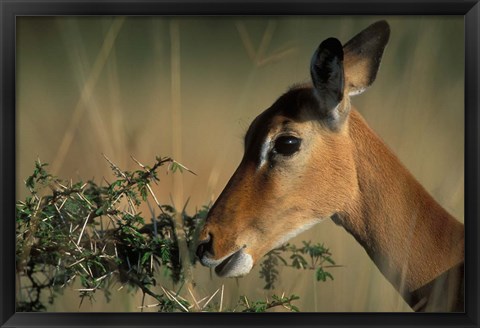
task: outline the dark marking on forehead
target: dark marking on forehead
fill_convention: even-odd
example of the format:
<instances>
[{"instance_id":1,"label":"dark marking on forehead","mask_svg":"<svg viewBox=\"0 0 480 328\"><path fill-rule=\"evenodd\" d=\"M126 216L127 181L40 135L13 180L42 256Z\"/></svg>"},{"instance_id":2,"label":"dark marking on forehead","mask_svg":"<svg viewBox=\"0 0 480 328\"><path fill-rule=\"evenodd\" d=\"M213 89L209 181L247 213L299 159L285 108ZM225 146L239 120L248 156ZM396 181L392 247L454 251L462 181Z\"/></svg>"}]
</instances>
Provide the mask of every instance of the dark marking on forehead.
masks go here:
<instances>
[{"instance_id":1,"label":"dark marking on forehead","mask_svg":"<svg viewBox=\"0 0 480 328\"><path fill-rule=\"evenodd\" d=\"M312 87L301 86L303 87L295 87L291 89L279 98L271 107L277 108L278 113L286 117L295 121L300 121L302 110L306 110L315 109L318 107L318 101L316 97Z\"/></svg>"},{"instance_id":2,"label":"dark marking on forehead","mask_svg":"<svg viewBox=\"0 0 480 328\"><path fill-rule=\"evenodd\" d=\"M263 139L271 126L272 120L274 117L280 115L287 118L281 123L285 125L293 121L299 122L301 119L300 113L301 115L302 110L311 110L318 107L318 102L311 87L297 87L288 91L275 101L273 105L257 116L251 124L245 136L245 147L249 146L252 138L257 139Z\"/></svg>"},{"instance_id":3,"label":"dark marking on forehead","mask_svg":"<svg viewBox=\"0 0 480 328\"><path fill-rule=\"evenodd\" d=\"M273 118L280 115L284 117L282 124L285 125L293 121L300 122L305 115L301 116L302 111L306 110L312 113L318 113L318 101L311 87L302 86L293 88L288 91L276 100L271 107L267 109L255 118L251 124L245 136L244 144L245 148L245 155L258 161L259 159L260 148L272 126Z\"/></svg>"}]
</instances>

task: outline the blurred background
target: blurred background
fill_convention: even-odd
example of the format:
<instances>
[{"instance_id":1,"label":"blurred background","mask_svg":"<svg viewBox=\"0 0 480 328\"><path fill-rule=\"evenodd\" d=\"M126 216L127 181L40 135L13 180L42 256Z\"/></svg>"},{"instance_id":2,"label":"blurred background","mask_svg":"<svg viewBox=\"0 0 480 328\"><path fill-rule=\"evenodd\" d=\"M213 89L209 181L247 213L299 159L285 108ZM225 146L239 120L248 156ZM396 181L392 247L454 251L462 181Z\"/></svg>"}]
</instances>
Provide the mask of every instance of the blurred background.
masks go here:
<instances>
[{"instance_id":1,"label":"blurred background","mask_svg":"<svg viewBox=\"0 0 480 328\"><path fill-rule=\"evenodd\" d=\"M121 168L129 170L138 168L131 155L144 164L153 164L157 155L173 157L197 174L160 174L161 182L155 191L161 203L173 203L180 208L189 199L187 211L191 213L216 199L240 161L243 150L243 137L251 121L294 83L309 81L309 59L321 40L334 36L345 42L374 21L385 18L391 25L391 35L376 82L363 94L351 100L374 129L440 204L463 223L464 209L464 24L462 16L369 17L316 16L286 17L17 17L17 139L17 199L23 199L28 194L23 181L32 172L36 158L48 163L51 173L66 179L101 182L113 178L108 164L102 155L106 155ZM316 282L313 272L282 268L274 293L298 294L302 298L295 303L302 311L411 311L375 267L365 252L347 232L327 220L295 238L292 242L299 244L303 240L325 243L341 267L332 269L334 281ZM204 267L197 266L193 273L198 295L210 295L224 284L224 307L235 305L240 295L261 299L270 294L262 289L264 282L259 279L258 266L246 277L238 279L220 279ZM70 286L48 311L139 311L141 293L134 295L124 290L113 290L110 304L99 294L94 303L85 302L79 307L80 297ZM146 304L155 302L147 297Z\"/></svg>"}]
</instances>

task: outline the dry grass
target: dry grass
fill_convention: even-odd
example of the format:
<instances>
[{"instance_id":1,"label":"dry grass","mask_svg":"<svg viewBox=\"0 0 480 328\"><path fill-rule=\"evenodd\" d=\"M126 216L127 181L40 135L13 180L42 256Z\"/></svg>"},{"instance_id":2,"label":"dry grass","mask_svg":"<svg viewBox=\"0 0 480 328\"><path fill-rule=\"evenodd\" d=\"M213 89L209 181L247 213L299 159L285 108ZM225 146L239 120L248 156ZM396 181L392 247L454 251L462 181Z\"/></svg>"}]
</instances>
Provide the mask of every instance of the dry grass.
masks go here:
<instances>
[{"instance_id":1,"label":"dry grass","mask_svg":"<svg viewBox=\"0 0 480 328\"><path fill-rule=\"evenodd\" d=\"M22 179L28 175L37 157L53 165L53 173L62 177L100 180L110 172L101 153L106 154L121 167L131 170L131 155L141 162L150 162L155 155L172 156L194 170L198 175L162 176L161 187L151 186L162 204L173 199L178 207L189 197L188 211L199 208L217 197L233 172L242 155L242 137L251 120L292 84L308 80L308 64L314 48L325 38L335 36L345 41L377 18L326 17L320 18L184 18L178 19L150 18L74 18L22 17L18 19L17 198L25 197ZM371 89L353 101L371 125L439 202L463 222L463 19L459 17L387 17L392 29L391 39L377 81ZM328 221L295 239L312 239L325 242L332 251L337 262L346 266L333 272L335 280L327 283L312 282L311 273L284 270L277 292L294 293L302 297L298 305L303 311L405 311L409 310L354 240L341 229ZM217 296L223 308L231 307L242 294L255 298L266 297L256 271L240 280L212 277L208 269L198 266L190 274L197 284L184 289L182 296L192 301L197 311ZM70 289L51 311L139 311L142 295L129 296L124 290L114 291L113 302L106 304L101 297L92 305L85 302L80 309L75 291ZM147 296L142 311L155 311Z\"/></svg>"}]
</instances>

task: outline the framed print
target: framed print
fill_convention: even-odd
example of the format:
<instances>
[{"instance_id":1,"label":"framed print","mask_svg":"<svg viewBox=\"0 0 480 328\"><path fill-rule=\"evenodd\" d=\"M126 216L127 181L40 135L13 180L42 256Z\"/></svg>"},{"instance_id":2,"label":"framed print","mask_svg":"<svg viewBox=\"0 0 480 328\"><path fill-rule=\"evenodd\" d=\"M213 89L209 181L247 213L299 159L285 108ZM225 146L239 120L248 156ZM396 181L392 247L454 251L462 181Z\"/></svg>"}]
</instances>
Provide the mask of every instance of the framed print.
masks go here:
<instances>
[{"instance_id":1,"label":"framed print","mask_svg":"<svg viewBox=\"0 0 480 328\"><path fill-rule=\"evenodd\" d=\"M360 325L478 327L478 66L478 2L337 2L271 3L171 2L2 1L1 166L2 326L161 326L286 325L354 327Z\"/></svg>"}]
</instances>

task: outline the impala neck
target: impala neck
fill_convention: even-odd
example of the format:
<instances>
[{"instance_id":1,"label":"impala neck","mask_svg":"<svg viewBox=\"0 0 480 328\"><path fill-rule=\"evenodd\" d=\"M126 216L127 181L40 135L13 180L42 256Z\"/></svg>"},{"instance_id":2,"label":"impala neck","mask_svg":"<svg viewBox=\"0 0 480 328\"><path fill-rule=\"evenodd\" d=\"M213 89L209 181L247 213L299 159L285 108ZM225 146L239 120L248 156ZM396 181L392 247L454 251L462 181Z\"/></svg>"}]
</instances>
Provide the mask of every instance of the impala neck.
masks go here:
<instances>
[{"instance_id":1,"label":"impala neck","mask_svg":"<svg viewBox=\"0 0 480 328\"><path fill-rule=\"evenodd\" d=\"M449 276L449 270L464 262L464 226L450 215L431 197L372 130L368 126L359 113L353 109L350 115L349 130L354 146L359 192L357 198L346 211L333 219L351 233L364 248L380 270L410 305L430 295L434 289L425 287L435 284L435 280L443 274Z\"/></svg>"}]
</instances>

